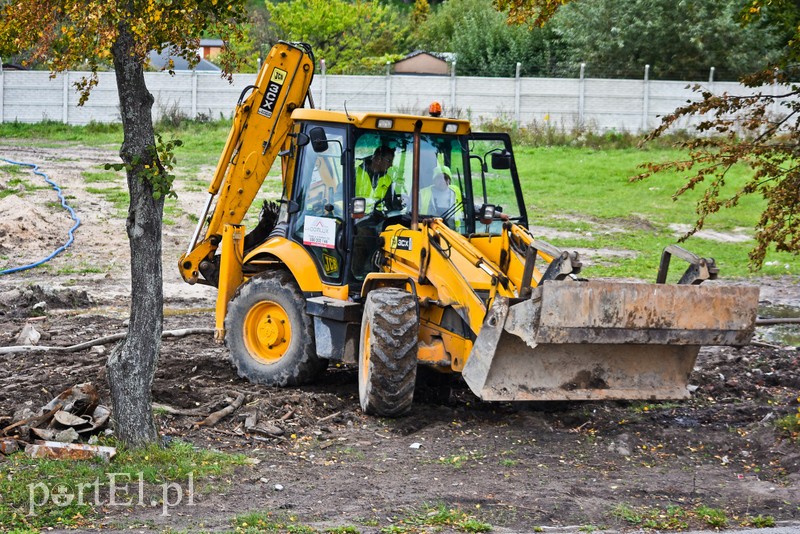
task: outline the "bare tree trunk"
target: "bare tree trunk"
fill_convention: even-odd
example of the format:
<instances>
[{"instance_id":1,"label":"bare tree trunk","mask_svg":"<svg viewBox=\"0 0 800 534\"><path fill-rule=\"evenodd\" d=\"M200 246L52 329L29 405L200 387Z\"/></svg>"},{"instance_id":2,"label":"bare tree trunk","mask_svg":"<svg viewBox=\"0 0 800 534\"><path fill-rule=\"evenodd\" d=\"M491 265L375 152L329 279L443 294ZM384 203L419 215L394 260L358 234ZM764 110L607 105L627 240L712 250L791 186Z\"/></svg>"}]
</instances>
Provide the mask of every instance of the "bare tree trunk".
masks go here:
<instances>
[{"instance_id":1,"label":"bare tree trunk","mask_svg":"<svg viewBox=\"0 0 800 534\"><path fill-rule=\"evenodd\" d=\"M135 55L134 38L124 21L119 27L119 35L112 48L120 105L124 136L120 157L128 165L127 179L130 196L129 212L126 224L131 254L131 307L128 337L114 348L106 364L113 405L113 418L117 437L124 443L132 447L138 447L158 441L158 434L152 412L152 385L158 359L163 322L162 253L161 225L163 212L163 195L157 200L153 198L153 186L140 176L145 164L153 168L158 164L152 149L155 143L151 111L154 99L146 87L142 63Z\"/></svg>"}]
</instances>

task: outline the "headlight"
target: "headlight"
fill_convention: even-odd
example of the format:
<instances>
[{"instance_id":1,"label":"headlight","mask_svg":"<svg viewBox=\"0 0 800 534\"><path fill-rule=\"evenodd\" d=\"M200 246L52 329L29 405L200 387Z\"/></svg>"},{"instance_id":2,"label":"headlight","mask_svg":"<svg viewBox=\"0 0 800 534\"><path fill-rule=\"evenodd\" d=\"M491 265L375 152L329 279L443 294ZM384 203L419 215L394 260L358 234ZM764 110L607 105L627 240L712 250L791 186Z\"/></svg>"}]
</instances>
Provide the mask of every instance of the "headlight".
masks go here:
<instances>
[{"instance_id":1,"label":"headlight","mask_svg":"<svg viewBox=\"0 0 800 534\"><path fill-rule=\"evenodd\" d=\"M494 218L495 212L495 205L485 204L480 207L479 218L483 224L490 224Z\"/></svg>"},{"instance_id":2,"label":"headlight","mask_svg":"<svg viewBox=\"0 0 800 534\"><path fill-rule=\"evenodd\" d=\"M354 197L351 202L351 214L352 218L357 219L361 218L365 215L366 207L366 199L362 197Z\"/></svg>"}]
</instances>

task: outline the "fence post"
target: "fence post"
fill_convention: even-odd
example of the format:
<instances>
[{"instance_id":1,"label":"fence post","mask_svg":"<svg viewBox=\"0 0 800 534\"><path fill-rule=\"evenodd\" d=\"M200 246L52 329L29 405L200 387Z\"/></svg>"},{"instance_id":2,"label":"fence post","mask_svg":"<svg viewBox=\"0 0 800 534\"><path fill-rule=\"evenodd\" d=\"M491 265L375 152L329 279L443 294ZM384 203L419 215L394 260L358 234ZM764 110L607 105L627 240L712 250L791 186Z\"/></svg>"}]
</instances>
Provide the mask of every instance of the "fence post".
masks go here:
<instances>
[{"instance_id":1,"label":"fence post","mask_svg":"<svg viewBox=\"0 0 800 534\"><path fill-rule=\"evenodd\" d=\"M582 129L584 127L585 113L585 71L586 63L581 63L580 66L579 83L578 106L578 127Z\"/></svg>"},{"instance_id":2,"label":"fence post","mask_svg":"<svg viewBox=\"0 0 800 534\"><path fill-rule=\"evenodd\" d=\"M452 63L451 70L451 89L450 102L451 102L450 106L451 110L455 111L457 107L456 104L456 60L454 59Z\"/></svg>"},{"instance_id":3,"label":"fence post","mask_svg":"<svg viewBox=\"0 0 800 534\"><path fill-rule=\"evenodd\" d=\"M713 84L714 83L715 67L711 66L713 67L710 67L709 76L709 84Z\"/></svg>"},{"instance_id":4,"label":"fence post","mask_svg":"<svg viewBox=\"0 0 800 534\"><path fill-rule=\"evenodd\" d=\"M521 62L516 62L515 85L515 122L519 125L521 121L521 107L520 103L521 99L521 79L520 75L521 71Z\"/></svg>"},{"instance_id":5,"label":"fence post","mask_svg":"<svg viewBox=\"0 0 800 534\"><path fill-rule=\"evenodd\" d=\"M388 60L386 63L386 93L385 97L386 101L385 106L385 112L390 114L391 110L391 64Z\"/></svg>"},{"instance_id":6,"label":"fence post","mask_svg":"<svg viewBox=\"0 0 800 534\"><path fill-rule=\"evenodd\" d=\"M648 127L649 99L649 75L650 65L646 63L645 67L643 85L643 101L642 122L642 126L641 128L642 132L647 131Z\"/></svg>"},{"instance_id":7,"label":"fence post","mask_svg":"<svg viewBox=\"0 0 800 534\"><path fill-rule=\"evenodd\" d=\"M196 70L192 70L191 89L191 116L193 119L197 119L197 111L198 89L198 75Z\"/></svg>"},{"instance_id":8,"label":"fence post","mask_svg":"<svg viewBox=\"0 0 800 534\"><path fill-rule=\"evenodd\" d=\"M773 100L770 106L770 111L773 115L773 120L777 120L778 115L780 110L780 105L777 98L778 92L778 83L779 69L775 68L774 73L772 85L772 92Z\"/></svg>"},{"instance_id":9,"label":"fence post","mask_svg":"<svg viewBox=\"0 0 800 534\"><path fill-rule=\"evenodd\" d=\"M4 123L4 75L2 65L2 58L0 58L0 124Z\"/></svg>"},{"instance_id":10,"label":"fence post","mask_svg":"<svg viewBox=\"0 0 800 534\"><path fill-rule=\"evenodd\" d=\"M326 63L324 59L320 59L321 83L321 93L322 91L321 100L321 109L327 109L327 82L326 67Z\"/></svg>"},{"instance_id":11,"label":"fence post","mask_svg":"<svg viewBox=\"0 0 800 534\"><path fill-rule=\"evenodd\" d=\"M69 100L69 71L65 71L63 74L62 95L62 124L69 124L68 108Z\"/></svg>"}]
</instances>

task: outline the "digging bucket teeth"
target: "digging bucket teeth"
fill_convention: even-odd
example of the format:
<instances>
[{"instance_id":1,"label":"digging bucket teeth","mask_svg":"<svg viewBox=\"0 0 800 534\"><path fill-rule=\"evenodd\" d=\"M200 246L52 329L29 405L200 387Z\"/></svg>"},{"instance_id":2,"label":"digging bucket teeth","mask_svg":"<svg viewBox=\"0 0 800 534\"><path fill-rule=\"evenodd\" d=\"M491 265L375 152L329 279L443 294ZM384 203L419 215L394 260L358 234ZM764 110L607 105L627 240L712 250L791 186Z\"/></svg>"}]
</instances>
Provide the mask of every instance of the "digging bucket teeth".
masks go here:
<instances>
[{"instance_id":1,"label":"digging bucket teeth","mask_svg":"<svg viewBox=\"0 0 800 534\"><path fill-rule=\"evenodd\" d=\"M534 289L531 298L511 305L507 298L497 297L486 318L463 371L463 376L474 393L483 400L514 401L636 399L650 400L682 399L690 396L686 386L701 345L748 345L754 329L758 300L758 288L749 286L640 284L598 281L586 282L559 281L546 283Z\"/></svg>"}]
</instances>

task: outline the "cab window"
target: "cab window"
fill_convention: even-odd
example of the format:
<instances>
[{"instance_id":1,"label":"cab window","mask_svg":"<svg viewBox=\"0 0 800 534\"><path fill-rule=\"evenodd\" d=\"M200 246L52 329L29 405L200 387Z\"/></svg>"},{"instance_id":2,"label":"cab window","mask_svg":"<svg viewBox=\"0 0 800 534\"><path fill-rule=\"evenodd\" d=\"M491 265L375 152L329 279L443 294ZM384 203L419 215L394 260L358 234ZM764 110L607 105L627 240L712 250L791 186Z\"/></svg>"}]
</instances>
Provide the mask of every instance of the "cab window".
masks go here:
<instances>
[{"instance_id":1,"label":"cab window","mask_svg":"<svg viewBox=\"0 0 800 534\"><path fill-rule=\"evenodd\" d=\"M475 225L475 232L496 234L502 231L503 218L507 218L512 221L520 221L522 217L518 202L514 180L512 174L511 155L502 139L483 139L472 141L470 149L470 166L473 206L474 211L477 215L484 204L490 204L495 206L495 217L488 225L476 220Z\"/></svg>"},{"instance_id":2,"label":"cab window","mask_svg":"<svg viewBox=\"0 0 800 534\"><path fill-rule=\"evenodd\" d=\"M323 126L328 141L326 150L317 152L310 143L302 147L296 170L297 176L294 199L299 208L292 234L293 239L307 247L318 261L324 278L330 281L340 279L342 274L341 234L343 226L344 202L342 155L345 133L343 127ZM319 125L308 125L306 132L313 128L319 128Z\"/></svg>"}]
</instances>

